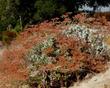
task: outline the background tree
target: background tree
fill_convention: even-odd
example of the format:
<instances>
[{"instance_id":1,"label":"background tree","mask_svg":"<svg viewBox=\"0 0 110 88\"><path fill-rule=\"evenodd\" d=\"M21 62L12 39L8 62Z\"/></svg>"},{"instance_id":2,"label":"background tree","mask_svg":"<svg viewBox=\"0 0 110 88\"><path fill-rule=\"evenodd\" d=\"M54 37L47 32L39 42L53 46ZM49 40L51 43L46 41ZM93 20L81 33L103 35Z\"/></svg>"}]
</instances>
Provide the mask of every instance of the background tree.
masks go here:
<instances>
[{"instance_id":1,"label":"background tree","mask_svg":"<svg viewBox=\"0 0 110 88\"><path fill-rule=\"evenodd\" d=\"M7 29L7 28L10 24L12 27L13 28L17 27L15 26L19 27L18 26L21 22L22 20L22 25L24 26L29 23L33 22L37 22L42 21L46 19L51 19L49 18L53 17L57 15L60 15L66 11L66 9L62 2L59 3L59 0L44 0L46 1L42 0L0 0L0 31L8 30Z\"/></svg>"},{"instance_id":2,"label":"background tree","mask_svg":"<svg viewBox=\"0 0 110 88\"><path fill-rule=\"evenodd\" d=\"M77 12L79 8L80 8L84 5L86 1L84 0L62 0L62 1L67 9L67 11L75 13Z\"/></svg>"},{"instance_id":3,"label":"background tree","mask_svg":"<svg viewBox=\"0 0 110 88\"><path fill-rule=\"evenodd\" d=\"M32 16L34 15L35 10L34 5L36 1L37 0L16 0L17 2L16 7L17 5L18 17L18 18L22 20L22 22L23 26L31 21L29 20L32 20Z\"/></svg>"},{"instance_id":4,"label":"background tree","mask_svg":"<svg viewBox=\"0 0 110 88\"><path fill-rule=\"evenodd\" d=\"M52 17L57 16L63 14L66 10L65 5L64 7L63 3L57 1L59 0L37 0L35 3L35 12L33 18L35 21L41 21L46 19L50 19Z\"/></svg>"},{"instance_id":5,"label":"background tree","mask_svg":"<svg viewBox=\"0 0 110 88\"><path fill-rule=\"evenodd\" d=\"M16 23L16 16L17 12L16 7L15 0L0 0L0 30L3 31L1 30L6 30L7 27L11 24L13 27Z\"/></svg>"},{"instance_id":6,"label":"background tree","mask_svg":"<svg viewBox=\"0 0 110 88\"><path fill-rule=\"evenodd\" d=\"M40 22L46 19L51 19L52 17L59 16L65 12L71 12L76 13L80 7L81 7L85 4L88 4L86 5L94 7L94 10L98 7L93 5L95 4L96 2L99 7L99 5L102 6L106 6L110 4L110 0L0 0L0 31L4 31L7 30L8 26L12 25L11 26L11 28L16 30L19 31L19 27L21 28L23 28L18 25L26 26L25 25L27 24Z\"/></svg>"}]
</instances>

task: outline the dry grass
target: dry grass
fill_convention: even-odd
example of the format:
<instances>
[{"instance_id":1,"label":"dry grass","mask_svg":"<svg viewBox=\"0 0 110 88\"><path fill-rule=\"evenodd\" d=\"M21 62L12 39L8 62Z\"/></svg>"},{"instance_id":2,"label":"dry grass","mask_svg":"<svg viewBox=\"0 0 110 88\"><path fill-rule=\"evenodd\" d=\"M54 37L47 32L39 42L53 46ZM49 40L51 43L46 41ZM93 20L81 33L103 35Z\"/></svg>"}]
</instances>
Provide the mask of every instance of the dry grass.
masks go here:
<instances>
[{"instance_id":1,"label":"dry grass","mask_svg":"<svg viewBox=\"0 0 110 88\"><path fill-rule=\"evenodd\" d=\"M105 44L106 42L109 46L110 44L110 36L107 36L106 40L105 38Z\"/></svg>"},{"instance_id":2,"label":"dry grass","mask_svg":"<svg viewBox=\"0 0 110 88\"><path fill-rule=\"evenodd\" d=\"M98 13L99 12L95 13L95 15L93 16L97 17L95 18L105 16L108 21L110 21L110 12L102 12Z\"/></svg>"}]
</instances>

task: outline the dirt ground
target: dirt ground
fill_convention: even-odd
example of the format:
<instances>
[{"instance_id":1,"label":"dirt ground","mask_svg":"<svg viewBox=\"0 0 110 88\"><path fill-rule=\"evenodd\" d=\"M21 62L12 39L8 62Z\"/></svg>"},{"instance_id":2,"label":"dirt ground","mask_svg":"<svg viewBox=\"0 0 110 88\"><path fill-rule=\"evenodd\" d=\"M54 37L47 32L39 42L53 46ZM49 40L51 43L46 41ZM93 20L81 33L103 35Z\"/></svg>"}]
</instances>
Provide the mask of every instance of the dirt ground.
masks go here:
<instances>
[{"instance_id":1,"label":"dirt ground","mask_svg":"<svg viewBox=\"0 0 110 88\"><path fill-rule=\"evenodd\" d=\"M109 69L107 71L96 75L90 79L83 81L80 83L75 83L77 84L73 85L75 86L70 88L110 88L110 63L109 65Z\"/></svg>"}]
</instances>

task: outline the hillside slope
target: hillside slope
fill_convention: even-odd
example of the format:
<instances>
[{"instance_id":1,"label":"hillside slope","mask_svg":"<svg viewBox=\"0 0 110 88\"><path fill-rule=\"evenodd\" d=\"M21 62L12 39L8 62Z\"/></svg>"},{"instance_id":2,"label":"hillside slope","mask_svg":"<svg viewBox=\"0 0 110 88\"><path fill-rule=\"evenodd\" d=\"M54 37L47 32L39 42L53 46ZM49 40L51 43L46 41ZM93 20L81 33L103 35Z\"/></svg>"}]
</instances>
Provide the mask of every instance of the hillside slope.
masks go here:
<instances>
[{"instance_id":1,"label":"hillside slope","mask_svg":"<svg viewBox=\"0 0 110 88\"><path fill-rule=\"evenodd\" d=\"M74 85L74 84L79 81L84 80L85 77L90 74L95 74L103 72L107 69L108 65L107 64L110 59L109 44L109 37L108 37L110 32L109 28L110 28L109 22L104 21L108 24L107 25L103 22L100 22L100 19L96 19L92 18L91 17L92 21L83 17L80 19L82 15L78 15L73 19L79 20L79 23L73 21L67 17L63 22L58 21L59 18L53 19L49 22L50 21L45 21L38 25L32 25L25 28L23 32L22 32L17 36L15 40L13 40L9 46L1 51L1 55L3 59L0 62L0 88L23 88L21 87L26 88L24 87L31 88L41 88L45 86L49 86L51 88L69 87ZM107 73L102 74L104 75L104 76L109 74L108 69ZM86 84L82 83L79 85L85 85L86 87ZM96 76L100 79L102 79L103 78ZM107 77L105 77L105 80L108 80ZM80 86L77 87L80 88Z\"/></svg>"}]
</instances>

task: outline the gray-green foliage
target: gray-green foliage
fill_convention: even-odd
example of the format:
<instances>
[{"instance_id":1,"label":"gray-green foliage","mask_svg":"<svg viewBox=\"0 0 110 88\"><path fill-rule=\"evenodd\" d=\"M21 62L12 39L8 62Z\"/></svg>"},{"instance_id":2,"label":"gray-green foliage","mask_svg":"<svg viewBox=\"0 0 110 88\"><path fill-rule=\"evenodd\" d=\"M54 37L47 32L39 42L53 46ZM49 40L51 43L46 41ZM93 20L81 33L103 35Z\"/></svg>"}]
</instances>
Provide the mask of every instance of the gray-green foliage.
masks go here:
<instances>
[{"instance_id":1,"label":"gray-green foliage","mask_svg":"<svg viewBox=\"0 0 110 88\"><path fill-rule=\"evenodd\" d=\"M39 44L34 47L33 46L32 52L31 50L28 56L29 60L33 62L41 63L46 64L46 63L50 63L50 62L47 55L46 55L42 53L44 49L49 48L47 47L52 47L54 43L54 38L50 38L52 37L48 38L49 39L45 40Z\"/></svg>"},{"instance_id":2,"label":"gray-green foliage","mask_svg":"<svg viewBox=\"0 0 110 88\"><path fill-rule=\"evenodd\" d=\"M94 29L90 29L84 26L74 25L73 25L69 28L70 29L65 31L62 33L69 37L75 37L83 43L84 42L90 45L90 47L86 49L86 50L94 56L106 54L104 53L108 54L106 53L110 50L106 48L108 47L107 46L104 42L104 35L97 33L97 32L96 28L94 31Z\"/></svg>"}]
</instances>

